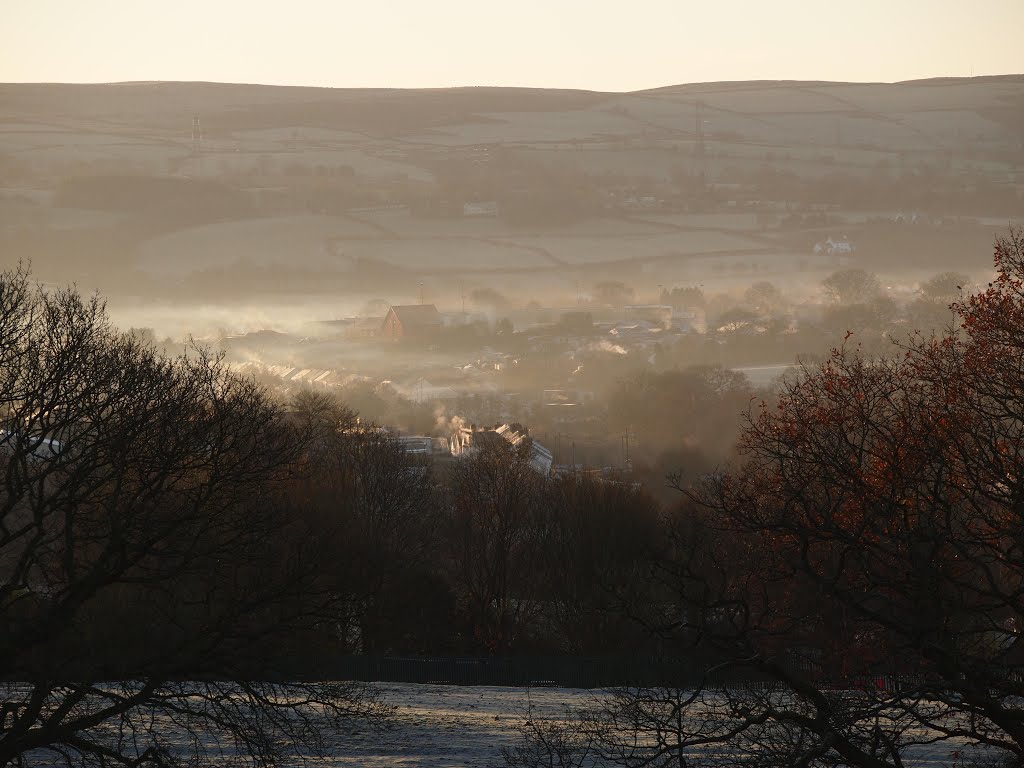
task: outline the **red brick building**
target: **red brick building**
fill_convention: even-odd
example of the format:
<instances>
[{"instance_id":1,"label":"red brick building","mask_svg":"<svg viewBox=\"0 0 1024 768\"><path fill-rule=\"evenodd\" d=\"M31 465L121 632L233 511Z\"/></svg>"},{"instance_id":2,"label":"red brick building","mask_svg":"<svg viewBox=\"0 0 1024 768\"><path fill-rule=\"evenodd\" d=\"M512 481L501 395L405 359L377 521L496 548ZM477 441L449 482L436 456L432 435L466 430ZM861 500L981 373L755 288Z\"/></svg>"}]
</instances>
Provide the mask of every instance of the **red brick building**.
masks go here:
<instances>
[{"instance_id":1,"label":"red brick building","mask_svg":"<svg viewBox=\"0 0 1024 768\"><path fill-rule=\"evenodd\" d=\"M388 339L397 339L428 336L434 334L442 325L441 315L433 304L424 305L407 305L391 306L381 326L381 336Z\"/></svg>"}]
</instances>

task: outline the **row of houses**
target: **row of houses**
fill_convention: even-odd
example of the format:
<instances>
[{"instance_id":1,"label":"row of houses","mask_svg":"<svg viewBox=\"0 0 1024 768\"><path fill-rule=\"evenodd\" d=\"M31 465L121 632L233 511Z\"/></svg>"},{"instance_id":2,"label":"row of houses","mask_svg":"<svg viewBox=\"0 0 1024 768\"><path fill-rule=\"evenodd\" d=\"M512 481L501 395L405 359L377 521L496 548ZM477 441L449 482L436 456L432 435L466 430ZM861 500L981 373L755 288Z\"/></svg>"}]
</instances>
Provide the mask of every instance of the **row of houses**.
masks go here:
<instances>
[{"instance_id":1,"label":"row of houses","mask_svg":"<svg viewBox=\"0 0 1024 768\"><path fill-rule=\"evenodd\" d=\"M328 388L333 387L342 388L374 380L369 377L360 374L333 369L309 368L285 365L270 365L254 361L247 361L232 365L233 369L241 374L280 379L284 385L308 385Z\"/></svg>"},{"instance_id":2,"label":"row of houses","mask_svg":"<svg viewBox=\"0 0 1024 768\"><path fill-rule=\"evenodd\" d=\"M540 474L545 476L551 474L554 460L552 452L538 441L530 437L520 425L501 424L490 428L483 428L459 426L449 437L435 437L419 435L399 436L395 438L408 454L431 459L463 458L472 456L487 445L497 441L503 441L515 448L528 451L530 467Z\"/></svg>"},{"instance_id":3,"label":"row of houses","mask_svg":"<svg viewBox=\"0 0 1024 768\"><path fill-rule=\"evenodd\" d=\"M450 437L450 442L452 455L457 456L470 455L488 443L497 440L503 440L517 449L527 446L529 453L531 468L544 475L550 474L553 463L553 453L536 440L528 436L524 429L507 424L502 424L490 429L478 429L462 427Z\"/></svg>"}]
</instances>

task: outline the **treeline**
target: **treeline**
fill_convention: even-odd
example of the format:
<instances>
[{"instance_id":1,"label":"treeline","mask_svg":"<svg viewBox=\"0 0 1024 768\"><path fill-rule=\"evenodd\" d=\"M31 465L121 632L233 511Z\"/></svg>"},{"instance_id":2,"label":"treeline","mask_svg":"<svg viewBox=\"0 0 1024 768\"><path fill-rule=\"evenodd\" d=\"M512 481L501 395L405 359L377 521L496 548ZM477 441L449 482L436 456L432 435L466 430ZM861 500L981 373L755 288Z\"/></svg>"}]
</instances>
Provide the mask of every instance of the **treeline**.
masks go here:
<instances>
[{"instance_id":1,"label":"treeline","mask_svg":"<svg viewBox=\"0 0 1024 768\"><path fill-rule=\"evenodd\" d=\"M174 360L158 353L138 336L113 329L100 299L35 285L24 268L0 274L0 532L0 765L25 763L171 765L184 750L203 764L222 757L225 745L261 764L277 764L283 751L307 753L321 745L321 727L336 728L353 716L379 722L389 711L375 691L359 685L324 682L293 684L274 674L274 659L337 615L341 599L326 579L312 533L292 495L303 460L311 451L310 435L293 426L261 387L232 375L219 359L198 350Z\"/></svg>"},{"instance_id":2,"label":"treeline","mask_svg":"<svg viewBox=\"0 0 1024 768\"><path fill-rule=\"evenodd\" d=\"M639 486L584 474L548 477L531 467L531 445L514 446L502 439L486 441L467 458L436 464L415 459L388 433L359 425L353 412L323 393L303 392L295 399L293 415L305 428L321 436L309 455L295 497L329 567L323 575L344 598L343 607L318 644L324 652L387 654L474 654L534 652L592 654L622 653L647 640L630 616L632 606L658 600L648 577L660 548L663 514L658 504Z\"/></svg>"}]
</instances>

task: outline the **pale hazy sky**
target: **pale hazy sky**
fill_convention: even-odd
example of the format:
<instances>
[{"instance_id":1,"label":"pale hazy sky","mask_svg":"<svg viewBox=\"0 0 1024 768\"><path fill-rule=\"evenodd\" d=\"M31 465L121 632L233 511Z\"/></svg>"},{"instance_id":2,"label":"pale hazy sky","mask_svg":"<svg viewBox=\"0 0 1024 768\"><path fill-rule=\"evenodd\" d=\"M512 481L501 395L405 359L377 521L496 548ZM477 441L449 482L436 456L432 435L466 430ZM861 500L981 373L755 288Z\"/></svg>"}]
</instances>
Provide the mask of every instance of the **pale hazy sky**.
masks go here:
<instances>
[{"instance_id":1,"label":"pale hazy sky","mask_svg":"<svg viewBox=\"0 0 1024 768\"><path fill-rule=\"evenodd\" d=\"M875 81L1024 72L1024 0L636 0L620 2L605 0L315 0L0 0L0 81L99 82L139 80L198 80L351 87L424 87L462 85L512 85L627 90L688 82L746 79L799 79Z\"/></svg>"}]
</instances>

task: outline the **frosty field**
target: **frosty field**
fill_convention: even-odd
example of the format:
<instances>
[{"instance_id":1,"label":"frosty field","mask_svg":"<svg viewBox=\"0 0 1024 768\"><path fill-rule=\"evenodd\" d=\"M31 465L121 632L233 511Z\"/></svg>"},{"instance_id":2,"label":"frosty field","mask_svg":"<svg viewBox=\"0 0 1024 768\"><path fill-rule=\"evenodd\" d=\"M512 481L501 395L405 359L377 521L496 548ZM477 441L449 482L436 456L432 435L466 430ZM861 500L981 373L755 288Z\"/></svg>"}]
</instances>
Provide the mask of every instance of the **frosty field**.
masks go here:
<instances>
[{"instance_id":1,"label":"frosty field","mask_svg":"<svg viewBox=\"0 0 1024 768\"><path fill-rule=\"evenodd\" d=\"M394 726L382 733L360 732L347 735L339 744L327 764L341 766L432 768L499 768L504 765L500 749L520 743L517 728L529 714L534 718L560 718L568 708L584 706L599 692L579 689L474 687L402 684L381 684L389 702L397 708ZM947 743L913 749L905 761L906 768L935 768L952 765L951 753L955 746Z\"/></svg>"}]
</instances>

